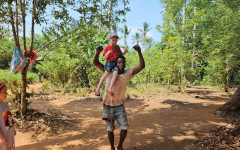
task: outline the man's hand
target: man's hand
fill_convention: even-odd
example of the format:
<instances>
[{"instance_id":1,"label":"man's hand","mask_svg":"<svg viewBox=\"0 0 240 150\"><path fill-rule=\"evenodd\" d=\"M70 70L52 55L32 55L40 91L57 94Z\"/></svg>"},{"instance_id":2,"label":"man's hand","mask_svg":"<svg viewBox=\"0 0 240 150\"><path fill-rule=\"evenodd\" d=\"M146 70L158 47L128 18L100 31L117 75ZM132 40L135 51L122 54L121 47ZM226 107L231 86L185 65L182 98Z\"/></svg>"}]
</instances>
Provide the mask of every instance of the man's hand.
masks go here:
<instances>
[{"instance_id":1,"label":"man's hand","mask_svg":"<svg viewBox=\"0 0 240 150\"><path fill-rule=\"evenodd\" d=\"M96 49L97 54L98 53L101 53L103 49L103 47L102 46L98 46Z\"/></svg>"},{"instance_id":2,"label":"man's hand","mask_svg":"<svg viewBox=\"0 0 240 150\"><path fill-rule=\"evenodd\" d=\"M98 46L96 49L96 52L94 57L93 64L101 70L104 71L104 65L99 62L99 56L103 49L103 47L102 46Z\"/></svg>"},{"instance_id":3,"label":"man's hand","mask_svg":"<svg viewBox=\"0 0 240 150\"><path fill-rule=\"evenodd\" d=\"M141 49L139 45L136 45L132 47L138 52L141 52Z\"/></svg>"},{"instance_id":4,"label":"man's hand","mask_svg":"<svg viewBox=\"0 0 240 150\"><path fill-rule=\"evenodd\" d=\"M138 73L143 69L145 68L145 64L144 59L142 55L140 46L139 45L135 45L133 48L138 52L139 58L139 66L135 67L132 72L132 75L134 75Z\"/></svg>"}]
</instances>

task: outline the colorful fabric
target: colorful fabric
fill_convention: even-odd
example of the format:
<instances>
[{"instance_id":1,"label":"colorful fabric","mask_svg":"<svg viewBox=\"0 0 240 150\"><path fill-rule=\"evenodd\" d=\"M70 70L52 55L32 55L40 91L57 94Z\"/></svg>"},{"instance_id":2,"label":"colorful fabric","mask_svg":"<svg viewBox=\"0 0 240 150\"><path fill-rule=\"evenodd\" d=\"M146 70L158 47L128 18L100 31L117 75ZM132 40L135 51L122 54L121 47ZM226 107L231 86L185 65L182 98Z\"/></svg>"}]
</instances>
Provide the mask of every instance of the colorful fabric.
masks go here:
<instances>
[{"instance_id":1,"label":"colorful fabric","mask_svg":"<svg viewBox=\"0 0 240 150\"><path fill-rule=\"evenodd\" d=\"M32 54L30 58L30 51L31 50L26 50L26 57L28 57L29 58L29 62L32 63L34 63L38 57L37 54L37 52L33 50L32 49ZM23 54L25 54L24 52Z\"/></svg>"},{"instance_id":2,"label":"colorful fabric","mask_svg":"<svg viewBox=\"0 0 240 150\"><path fill-rule=\"evenodd\" d=\"M9 114L10 110L10 108L7 102L6 101L2 101L4 102L0 105L0 113L2 113L2 116L0 116L0 129L3 135L6 139L8 143L7 147L11 147L13 150L15 147L15 141L14 137L15 135L15 131L14 126L10 128L8 126L8 130L5 122L6 115L7 117L8 115L6 114ZM6 147L6 145L4 146L0 145L0 150L8 150L4 147ZM12 119L12 124L14 124L13 120ZM6 119L6 120L10 121L7 119Z\"/></svg>"},{"instance_id":3,"label":"colorful fabric","mask_svg":"<svg viewBox=\"0 0 240 150\"><path fill-rule=\"evenodd\" d=\"M5 112L2 112L2 116L3 114L5 124L7 124L8 120L8 115L11 115L11 112L9 110Z\"/></svg>"},{"instance_id":4,"label":"colorful fabric","mask_svg":"<svg viewBox=\"0 0 240 150\"><path fill-rule=\"evenodd\" d=\"M116 61L116 60L118 56L123 54L119 46L117 45L116 44L115 48L112 53L109 54L109 56L106 61ZM105 47L103 55L104 56L108 51L113 49L111 45L109 45Z\"/></svg>"},{"instance_id":5,"label":"colorful fabric","mask_svg":"<svg viewBox=\"0 0 240 150\"><path fill-rule=\"evenodd\" d=\"M6 138L7 138L6 128L5 125L3 117L0 115L0 131L5 139ZM7 150L7 145L1 145L0 143L0 150ZM0 112L1 114L1 109ZM1 143L1 139L0 141Z\"/></svg>"},{"instance_id":6,"label":"colorful fabric","mask_svg":"<svg viewBox=\"0 0 240 150\"><path fill-rule=\"evenodd\" d=\"M15 48L13 54L11 64L10 70L13 74L17 74L17 73L22 71L28 62L25 56L23 56L23 55L18 48Z\"/></svg>"}]
</instances>

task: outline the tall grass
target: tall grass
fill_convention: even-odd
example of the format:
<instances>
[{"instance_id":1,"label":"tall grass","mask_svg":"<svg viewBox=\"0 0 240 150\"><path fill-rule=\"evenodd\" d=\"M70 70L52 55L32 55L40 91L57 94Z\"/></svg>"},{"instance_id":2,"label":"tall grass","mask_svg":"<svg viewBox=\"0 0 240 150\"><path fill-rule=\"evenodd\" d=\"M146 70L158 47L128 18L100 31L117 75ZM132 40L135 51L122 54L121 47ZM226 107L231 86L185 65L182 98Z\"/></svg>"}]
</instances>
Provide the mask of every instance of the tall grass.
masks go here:
<instances>
[{"instance_id":1,"label":"tall grass","mask_svg":"<svg viewBox=\"0 0 240 150\"><path fill-rule=\"evenodd\" d=\"M172 92L178 92L179 90L178 86L174 85L170 85L170 86L157 83L147 83L145 84L141 83L139 84L134 85L136 86L128 87L127 90L127 94L131 96L143 94L147 94L154 95L159 93Z\"/></svg>"},{"instance_id":2,"label":"tall grass","mask_svg":"<svg viewBox=\"0 0 240 150\"><path fill-rule=\"evenodd\" d=\"M21 82L21 73L16 74L16 75L11 72L7 70L0 70L0 82L5 82L10 83L14 81L19 82ZM37 74L32 72L28 72L27 76L27 80L28 84L31 84L37 81L38 76Z\"/></svg>"},{"instance_id":3,"label":"tall grass","mask_svg":"<svg viewBox=\"0 0 240 150\"><path fill-rule=\"evenodd\" d=\"M7 84L8 90L9 88L13 97L13 99L18 100L20 99L21 82L21 74L19 73L15 75L9 71L7 70L0 70L0 82L6 82ZM27 79L27 83L30 84L31 84L37 81L37 79L38 75L36 73L28 72Z\"/></svg>"}]
</instances>

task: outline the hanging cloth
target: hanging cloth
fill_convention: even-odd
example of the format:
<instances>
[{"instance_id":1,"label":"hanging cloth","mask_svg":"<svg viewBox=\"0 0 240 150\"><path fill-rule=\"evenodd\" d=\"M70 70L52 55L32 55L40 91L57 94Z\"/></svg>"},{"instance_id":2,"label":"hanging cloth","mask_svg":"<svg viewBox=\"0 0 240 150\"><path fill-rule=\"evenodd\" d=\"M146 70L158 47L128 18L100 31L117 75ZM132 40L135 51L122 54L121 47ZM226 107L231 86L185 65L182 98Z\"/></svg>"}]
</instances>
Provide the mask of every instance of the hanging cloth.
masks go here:
<instances>
[{"instance_id":1,"label":"hanging cloth","mask_svg":"<svg viewBox=\"0 0 240 150\"><path fill-rule=\"evenodd\" d=\"M13 52L12 60L11 63L10 70L13 74L17 74L17 73L22 71L28 62L28 61L24 55L22 54L18 48L15 48Z\"/></svg>"}]
</instances>

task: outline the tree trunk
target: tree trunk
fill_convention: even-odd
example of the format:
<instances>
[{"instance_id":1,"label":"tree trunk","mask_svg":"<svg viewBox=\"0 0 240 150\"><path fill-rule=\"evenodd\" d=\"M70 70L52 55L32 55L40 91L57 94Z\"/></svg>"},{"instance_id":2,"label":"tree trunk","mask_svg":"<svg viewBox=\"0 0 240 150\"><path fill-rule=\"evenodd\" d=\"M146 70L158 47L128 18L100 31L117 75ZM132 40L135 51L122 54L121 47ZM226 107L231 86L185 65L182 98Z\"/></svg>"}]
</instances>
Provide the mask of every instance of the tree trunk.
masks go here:
<instances>
[{"instance_id":1,"label":"tree trunk","mask_svg":"<svg viewBox=\"0 0 240 150\"><path fill-rule=\"evenodd\" d=\"M26 94L27 80L27 76L28 64L22 71L22 80L21 84L22 82L21 89L21 115L25 115L27 111L27 105Z\"/></svg>"},{"instance_id":2,"label":"tree trunk","mask_svg":"<svg viewBox=\"0 0 240 150\"><path fill-rule=\"evenodd\" d=\"M108 16L109 26L108 30L111 31L111 20L112 6L112 0L108 0L109 9Z\"/></svg>"},{"instance_id":3,"label":"tree trunk","mask_svg":"<svg viewBox=\"0 0 240 150\"><path fill-rule=\"evenodd\" d=\"M34 24L35 12L36 0L33 0L33 9L32 18L32 22L31 35L30 48L30 56L31 56L33 48L34 34Z\"/></svg>"},{"instance_id":4,"label":"tree trunk","mask_svg":"<svg viewBox=\"0 0 240 150\"><path fill-rule=\"evenodd\" d=\"M192 49L193 47L192 54L194 58L195 52L195 44L196 30L196 23L194 23L193 34L193 43L192 47L193 45ZM194 60L192 60L192 69L194 69ZM194 7L194 16L196 13L196 7Z\"/></svg>"},{"instance_id":5,"label":"tree trunk","mask_svg":"<svg viewBox=\"0 0 240 150\"><path fill-rule=\"evenodd\" d=\"M26 29L25 24L26 26L25 16L26 18L25 9L25 0L23 0L23 3L22 0L20 2L20 4L22 15L23 31L23 35L24 47L24 51L26 51Z\"/></svg>"},{"instance_id":6,"label":"tree trunk","mask_svg":"<svg viewBox=\"0 0 240 150\"><path fill-rule=\"evenodd\" d=\"M185 44L185 37L184 33L185 27L184 26L186 19L186 0L184 0L183 5L183 16L182 20L183 18L182 23L182 28L183 36L182 41L184 47ZM181 61L180 59L181 63L180 76L180 90L181 92L183 88L182 85L184 84L182 84L184 77L184 66L182 58L183 59L182 57L184 56L181 56ZM183 52L183 48L181 48L181 55Z\"/></svg>"},{"instance_id":7,"label":"tree trunk","mask_svg":"<svg viewBox=\"0 0 240 150\"><path fill-rule=\"evenodd\" d=\"M184 26L186 19L186 1L184 0L183 5L183 18L182 23L183 37L183 42L182 40L183 44L185 44L185 38L184 33L185 27Z\"/></svg>"},{"instance_id":8,"label":"tree trunk","mask_svg":"<svg viewBox=\"0 0 240 150\"><path fill-rule=\"evenodd\" d=\"M102 8L103 10L102 0L100 0L100 19L99 26L100 32L102 29Z\"/></svg>"},{"instance_id":9,"label":"tree trunk","mask_svg":"<svg viewBox=\"0 0 240 150\"><path fill-rule=\"evenodd\" d=\"M12 8L12 1L10 0L8 0L8 7L10 15L10 19L12 28L12 31L14 39L16 45L19 49L21 52L19 41L18 43L18 38L16 32L14 20Z\"/></svg>"},{"instance_id":10,"label":"tree trunk","mask_svg":"<svg viewBox=\"0 0 240 150\"><path fill-rule=\"evenodd\" d=\"M16 6L15 7L16 11L15 18L16 32L16 38L18 44L19 42L19 33L18 20L18 8L19 6L17 0L15 0ZM20 43L19 45L19 49L22 49L20 47Z\"/></svg>"},{"instance_id":11,"label":"tree trunk","mask_svg":"<svg viewBox=\"0 0 240 150\"><path fill-rule=\"evenodd\" d=\"M169 91L170 87L170 80L168 78L168 88L167 88Z\"/></svg>"},{"instance_id":12,"label":"tree trunk","mask_svg":"<svg viewBox=\"0 0 240 150\"><path fill-rule=\"evenodd\" d=\"M235 113L240 114L240 85L237 90L234 93L228 102L227 101L224 105L217 109L217 111L219 111L225 115L233 115L237 114Z\"/></svg>"},{"instance_id":13,"label":"tree trunk","mask_svg":"<svg viewBox=\"0 0 240 150\"><path fill-rule=\"evenodd\" d=\"M222 83L224 87L224 91L226 92L230 92L228 91L227 78L227 74L228 73L224 72L222 78Z\"/></svg>"},{"instance_id":14,"label":"tree trunk","mask_svg":"<svg viewBox=\"0 0 240 150\"><path fill-rule=\"evenodd\" d=\"M27 74L29 63L28 63L24 69L22 71L22 78L21 93L21 115L25 115L27 111L27 102L26 95L27 79ZM33 0L33 6L32 21L31 35L30 48L30 55L31 57L33 47L34 33L34 22L35 14L36 0Z\"/></svg>"},{"instance_id":15,"label":"tree trunk","mask_svg":"<svg viewBox=\"0 0 240 150\"><path fill-rule=\"evenodd\" d=\"M123 0L124 8L124 21L123 19L124 24L123 26L124 32L124 46L126 49L126 34L127 30L126 32L126 26L125 28L126 24L126 19L125 15L126 11L125 13L126 9L125 11L126 7L125 9L126 4L125 0Z\"/></svg>"}]
</instances>

